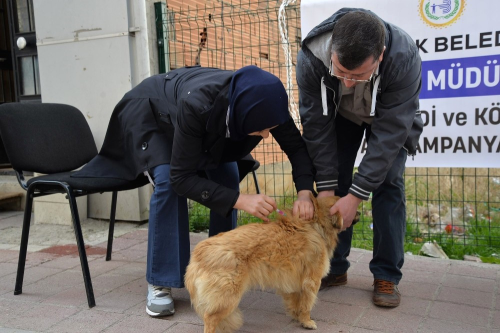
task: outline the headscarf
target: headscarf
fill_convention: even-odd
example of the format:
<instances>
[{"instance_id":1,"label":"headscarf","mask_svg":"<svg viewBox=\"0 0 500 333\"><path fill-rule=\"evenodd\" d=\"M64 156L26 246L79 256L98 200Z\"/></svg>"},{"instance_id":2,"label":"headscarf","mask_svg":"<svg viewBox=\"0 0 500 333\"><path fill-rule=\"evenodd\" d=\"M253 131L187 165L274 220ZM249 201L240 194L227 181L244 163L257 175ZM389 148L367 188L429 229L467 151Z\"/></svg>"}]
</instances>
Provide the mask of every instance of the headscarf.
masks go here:
<instances>
[{"instance_id":1,"label":"headscarf","mask_svg":"<svg viewBox=\"0 0 500 333\"><path fill-rule=\"evenodd\" d=\"M230 108L229 112L228 125L231 140L242 140L250 133L259 131L285 123L290 117L288 109L288 97L284 87L279 78L274 75L255 66L246 66L235 72L232 78L228 95Z\"/></svg>"}]
</instances>

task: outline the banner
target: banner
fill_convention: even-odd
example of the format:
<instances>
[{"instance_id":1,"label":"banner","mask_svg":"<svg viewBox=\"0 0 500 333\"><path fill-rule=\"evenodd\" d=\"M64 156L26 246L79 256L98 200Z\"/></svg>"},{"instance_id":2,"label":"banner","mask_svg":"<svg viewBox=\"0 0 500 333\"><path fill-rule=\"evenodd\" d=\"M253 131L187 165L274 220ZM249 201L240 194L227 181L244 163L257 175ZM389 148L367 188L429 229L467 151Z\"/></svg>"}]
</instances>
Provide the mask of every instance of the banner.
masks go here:
<instances>
[{"instance_id":1,"label":"banner","mask_svg":"<svg viewBox=\"0 0 500 333\"><path fill-rule=\"evenodd\" d=\"M301 18L302 38L306 37L310 30L343 7L362 8L371 10L384 20L398 26L407 32L414 40L419 49L422 60L422 88L420 96L420 107L425 125L420 141L417 156L408 159L407 167L479 167L496 168L500 166L500 26L495 13L500 13L500 0L347 0L303 0L301 4ZM361 161L364 152L362 147L358 153L357 164Z\"/></svg>"}]
</instances>

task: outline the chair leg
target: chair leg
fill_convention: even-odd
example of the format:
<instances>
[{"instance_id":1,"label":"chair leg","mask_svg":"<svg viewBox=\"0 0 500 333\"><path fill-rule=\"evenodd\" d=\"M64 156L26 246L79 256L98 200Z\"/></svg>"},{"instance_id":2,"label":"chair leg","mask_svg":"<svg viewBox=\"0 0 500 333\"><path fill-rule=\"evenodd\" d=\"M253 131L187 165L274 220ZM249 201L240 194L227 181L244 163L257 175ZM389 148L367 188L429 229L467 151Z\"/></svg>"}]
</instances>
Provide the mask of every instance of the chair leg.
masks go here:
<instances>
[{"instance_id":1,"label":"chair leg","mask_svg":"<svg viewBox=\"0 0 500 333\"><path fill-rule=\"evenodd\" d=\"M257 177L255 170L252 170L252 172L255 184L257 194L260 194L260 189Z\"/></svg>"},{"instance_id":2,"label":"chair leg","mask_svg":"<svg viewBox=\"0 0 500 333\"><path fill-rule=\"evenodd\" d=\"M73 219L74 228L80 259L84 281L87 297L89 308L95 307L95 301L91 279L83 238L76 200L72 192L71 188L65 187L70 206Z\"/></svg>"},{"instance_id":3,"label":"chair leg","mask_svg":"<svg viewBox=\"0 0 500 333\"><path fill-rule=\"evenodd\" d=\"M117 198L117 191L113 191L112 194L112 200L110 217L109 228L108 237L107 248L106 257L106 261L110 261L111 259L113 242L114 228L116 212Z\"/></svg>"},{"instance_id":4,"label":"chair leg","mask_svg":"<svg viewBox=\"0 0 500 333\"><path fill-rule=\"evenodd\" d=\"M15 286L14 295L22 294L22 289L24 274L28 243L30 227L32 206L33 204L33 196L34 188L28 188L26 198L26 203L24 216L20 248L19 256L17 273Z\"/></svg>"}]
</instances>

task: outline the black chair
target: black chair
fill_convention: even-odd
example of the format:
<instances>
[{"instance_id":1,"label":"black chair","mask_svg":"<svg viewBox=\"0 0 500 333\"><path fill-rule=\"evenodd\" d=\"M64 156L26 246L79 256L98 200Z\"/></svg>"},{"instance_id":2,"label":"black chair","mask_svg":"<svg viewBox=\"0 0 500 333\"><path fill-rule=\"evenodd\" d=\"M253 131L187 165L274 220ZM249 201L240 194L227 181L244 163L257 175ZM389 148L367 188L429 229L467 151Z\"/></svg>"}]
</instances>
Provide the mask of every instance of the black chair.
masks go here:
<instances>
[{"instance_id":1,"label":"black chair","mask_svg":"<svg viewBox=\"0 0 500 333\"><path fill-rule=\"evenodd\" d=\"M117 196L117 192L137 188L148 183L148 179L142 176L133 181L107 178L72 178L71 173L91 160L98 153L93 136L86 120L81 112L72 106L60 104L33 104L10 103L0 105L0 132L9 161L16 172L19 183L27 192L15 289L14 295L21 294L23 281L30 225L33 198L59 193L65 194L70 206L89 307L95 306L95 301L77 207L76 198L93 193L112 192L112 198L106 260L111 259ZM23 171L27 171L45 174L25 181Z\"/></svg>"},{"instance_id":2,"label":"black chair","mask_svg":"<svg viewBox=\"0 0 500 333\"><path fill-rule=\"evenodd\" d=\"M239 180L240 182L244 179L247 174L251 172L252 173L254 182L256 189L257 194L260 194L260 189L257 178L256 171L260 166L260 163L256 160L255 160L251 154L249 154L237 161L237 165L239 173Z\"/></svg>"}]
</instances>

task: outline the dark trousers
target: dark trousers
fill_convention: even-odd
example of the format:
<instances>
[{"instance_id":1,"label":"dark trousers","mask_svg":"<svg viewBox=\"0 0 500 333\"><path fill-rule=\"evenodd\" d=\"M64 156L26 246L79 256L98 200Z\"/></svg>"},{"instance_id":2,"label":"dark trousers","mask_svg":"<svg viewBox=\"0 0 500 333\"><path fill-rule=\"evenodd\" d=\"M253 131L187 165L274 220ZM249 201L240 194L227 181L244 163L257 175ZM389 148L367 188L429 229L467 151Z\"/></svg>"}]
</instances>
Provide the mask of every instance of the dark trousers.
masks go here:
<instances>
[{"instance_id":1,"label":"dark trousers","mask_svg":"<svg viewBox=\"0 0 500 333\"><path fill-rule=\"evenodd\" d=\"M146 279L152 285L168 287L184 288L184 276L190 257L190 244L187 199L178 195L172 188L170 181L170 164L164 164L151 169L151 175L156 183L150 203L148 234L147 266ZM239 175L236 161L219 165L218 169L206 170L207 177L212 180L224 186L234 189L239 191ZM234 229L237 221L237 210L233 210L228 217L222 216L210 210L210 219L209 236Z\"/></svg>"},{"instance_id":2,"label":"dark trousers","mask_svg":"<svg viewBox=\"0 0 500 333\"><path fill-rule=\"evenodd\" d=\"M399 152L383 183L373 192L372 203L373 229L373 258L369 265L371 271L375 279L387 280L398 284L402 276L401 269L404 262L404 239L406 228L406 201L403 175L407 156L407 152L402 148ZM337 196L346 196L352 183L352 176L355 160L365 132L368 142L370 134L370 126L365 124L360 126L337 114L336 119L336 128L339 169L339 189L335 191ZM353 230L352 226L345 231L339 234L339 242L331 263L330 274L341 274L346 272L350 265L347 259L350 252Z\"/></svg>"}]
</instances>

